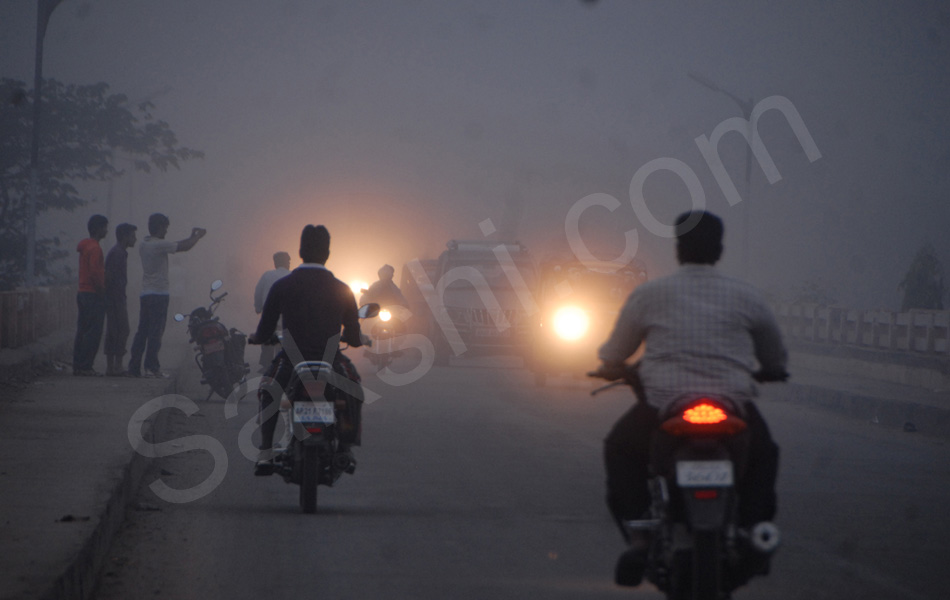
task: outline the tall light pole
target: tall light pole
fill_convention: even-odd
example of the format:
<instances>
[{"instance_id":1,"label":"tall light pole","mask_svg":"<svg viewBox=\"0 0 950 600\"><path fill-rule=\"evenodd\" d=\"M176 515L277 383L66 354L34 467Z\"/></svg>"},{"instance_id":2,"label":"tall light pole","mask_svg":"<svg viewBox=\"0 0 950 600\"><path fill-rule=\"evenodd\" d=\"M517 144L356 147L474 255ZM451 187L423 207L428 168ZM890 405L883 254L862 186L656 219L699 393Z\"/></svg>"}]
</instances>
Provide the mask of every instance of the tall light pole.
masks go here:
<instances>
[{"instance_id":1,"label":"tall light pole","mask_svg":"<svg viewBox=\"0 0 950 600\"><path fill-rule=\"evenodd\" d=\"M26 261L26 274L25 280L27 287L33 287L35 283L36 237L36 201L37 197L39 157L40 124L42 88L42 74L43 44L48 23L52 12L63 0L38 0L37 13L36 42L34 86L33 123L30 170L30 194L28 204L28 211Z\"/></svg>"},{"instance_id":2,"label":"tall light pole","mask_svg":"<svg viewBox=\"0 0 950 600\"><path fill-rule=\"evenodd\" d=\"M736 95L725 90L709 79L701 75L688 71L688 76L701 85L715 92L721 93L734 101L739 107L742 112L743 118L747 121L749 130L747 138L748 144L746 155L746 168L745 173L747 206L742 212L744 234L742 241L742 268L744 277L749 278L749 239L751 234L749 220L749 215L751 208L751 169L753 136L751 115L755 105L753 97L750 96L748 100L744 100Z\"/></svg>"}]
</instances>

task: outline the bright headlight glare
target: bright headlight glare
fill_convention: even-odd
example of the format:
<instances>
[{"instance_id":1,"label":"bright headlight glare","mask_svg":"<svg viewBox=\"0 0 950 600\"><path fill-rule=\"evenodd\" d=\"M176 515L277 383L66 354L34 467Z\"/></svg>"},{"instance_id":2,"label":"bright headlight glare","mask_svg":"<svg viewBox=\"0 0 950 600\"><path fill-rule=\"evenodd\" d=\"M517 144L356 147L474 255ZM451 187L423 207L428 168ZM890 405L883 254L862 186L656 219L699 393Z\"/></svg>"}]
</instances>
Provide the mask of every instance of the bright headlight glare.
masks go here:
<instances>
[{"instance_id":1,"label":"bright headlight glare","mask_svg":"<svg viewBox=\"0 0 950 600\"><path fill-rule=\"evenodd\" d=\"M389 321L392 317L392 313L387 309L381 309L378 316L381 321L385 322Z\"/></svg>"},{"instance_id":2,"label":"bright headlight glare","mask_svg":"<svg viewBox=\"0 0 950 600\"><path fill-rule=\"evenodd\" d=\"M369 287L368 283L362 280L355 280L350 283L350 287L357 299Z\"/></svg>"},{"instance_id":3,"label":"bright headlight glare","mask_svg":"<svg viewBox=\"0 0 950 600\"><path fill-rule=\"evenodd\" d=\"M589 327L589 318L586 312L581 308L574 306L568 306L560 309L555 312L552 323L555 333L561 338L567 340L577 340L585 335Z\"/></svg>"}]
</instances>

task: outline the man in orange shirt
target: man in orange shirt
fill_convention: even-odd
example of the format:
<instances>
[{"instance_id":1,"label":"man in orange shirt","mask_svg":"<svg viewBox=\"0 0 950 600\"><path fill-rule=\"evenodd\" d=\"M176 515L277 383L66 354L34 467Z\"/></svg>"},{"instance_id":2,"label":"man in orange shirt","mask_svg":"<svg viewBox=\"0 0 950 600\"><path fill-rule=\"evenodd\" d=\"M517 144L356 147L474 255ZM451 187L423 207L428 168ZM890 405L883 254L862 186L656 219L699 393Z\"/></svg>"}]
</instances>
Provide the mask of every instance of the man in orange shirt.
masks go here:
<instances>
[{"instance_id":1,"label":"man in orange shirt","mask_svg":"<svg viewBox=\"0 0 950 600\"><path fill-rule=\"evenodd\" d=\"M73 363L73 374L79 376L96 376L101 375L92 368L102 338L105 315L105 273L103 253L99 242L106 237L109 222L105 216L97 214L90 217L86 226L90 237L82 240L78 245L79 259L79 281L77 297L78 313L77 331L74 344Z\"/></svg>"}]
</instances>

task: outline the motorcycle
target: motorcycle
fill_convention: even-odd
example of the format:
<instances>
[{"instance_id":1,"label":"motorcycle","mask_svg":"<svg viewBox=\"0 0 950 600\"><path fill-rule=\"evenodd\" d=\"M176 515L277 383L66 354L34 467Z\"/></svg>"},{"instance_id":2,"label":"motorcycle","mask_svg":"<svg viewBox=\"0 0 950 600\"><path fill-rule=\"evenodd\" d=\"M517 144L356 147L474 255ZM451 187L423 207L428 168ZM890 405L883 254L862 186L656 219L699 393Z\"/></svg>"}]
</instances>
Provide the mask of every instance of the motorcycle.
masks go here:
<instances>
[{"instance_id":1,"label":"motorcycle","mask_svg":"<svg viewBox=\"0 0 950 600\"><path fill-rule=\"evenodd\" d=\"M650 540L645 576L671 600L727 600L731 591L744 584L753 576L767 573L769 558L779 545L780 532L772 522L761 522L748 529L738 526L738 489L743 480L748 460L749 435L741 406L726 397L688 393L659 414L660 427L651 442L649 488L651 499L649 518L623 522L626 532L648 532ZM635 365L627 368L623 378L592 390L592 396L615 386L626 384L633 388L639 399L644 397ZM784 381L788 374L755 374L758 382ZM595 377L604 376L596 370L588 374Z\"/></svg>"},{"instance_id":2,"label":"motorcycle","mask_svg":"<svg viewBox=\"0 0 950 600\"><path fill-rule=\"evenodd\" d=\"M197 307L189 314L187 327L190 338L189 342L195 344L195 360L202 374L201 383L211 386L206 402L215 392L226 400L237 386L245 384L250 367L244 360L244 352L247 336L236 328L227 329L214 314L217 307L228 294L227 291L216 298L213 294L223 286L222 280L215 280L211 285L209 296L212 303L207 307ZM186 317L180 313L174 316L175 321L182 322Z\"/></svg>"},{"instance_id":3,"label":"motorcycle","mask_svg":"<svg viewBox=\"0 0 950 600\"><path fill-rule=\"evenodd\" d=\"M300 485L299 502L303 512L309 514L316 513L318 500L317 485L333 486L343 473L353 474L356 465L348 453L338 452L341 428L354 425L355 419L347 413L353 406L346 396L355 397L361 404L363 400L362 386L344 373L335 370L330 363L322 361L304 361L296 364L285 393L290 403L290 422L292 433L287 447L274 455L275 472L283 477L285 482ZM360 319L372 318L379 313L379 304L367 304L359 308ZM276 344L279 340L275 334L266 344Z\"/></svg>"},{"instance_id":4,"label":"motorcycle","mask_svg":"<svg viewBox=\"0 0 950 600\"><path fill-rule=\"evenodd\" d=\"M397 306L384 307L380 309L378 314L369 330L369 335L373 342L372 348L367 348L364 354L371 364L378 368L388 367L394 359L401 355L401 351L396 347L394 339L404 331L403 321L408 317L406 308L396 305Z\"/></svg>"}]
</instances>

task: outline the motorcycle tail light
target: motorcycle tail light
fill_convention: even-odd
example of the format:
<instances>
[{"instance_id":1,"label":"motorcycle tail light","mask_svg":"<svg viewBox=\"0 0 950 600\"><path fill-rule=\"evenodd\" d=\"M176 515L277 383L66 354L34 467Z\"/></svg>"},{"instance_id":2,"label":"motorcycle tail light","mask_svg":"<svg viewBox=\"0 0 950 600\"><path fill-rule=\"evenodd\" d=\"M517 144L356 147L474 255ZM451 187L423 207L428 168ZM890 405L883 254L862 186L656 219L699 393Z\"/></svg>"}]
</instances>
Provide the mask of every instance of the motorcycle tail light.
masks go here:
<instances>
[{"instance_id":1,"label":"motorcycle tail light","mask_svg":"<svg viewBox=\"0 0 950 600\"><path fill-rule=\"evenodd\" d=\"M321 426L306 426L305 428L307 432L313 434L317 434L322 433L323 429Z\"/></svg>"},{"instance_id":2,"label":"motorcycle tail light","mask_svg":"<svg viewBox=\"0 0 950 600\"><path fill-rule=\"evenodd\" d=\"M661 425L661 429L673 435L707 434L718 435L733 435L744 431L747 425L743 419L728 413L717 403L707 398L701 398L677 415L666 420Z\"/></svg>"},{"instance_id":3,"label":"motorcycle tail light","mask_svg":"<svg viewBox=\"0 0 950 600\"><path fill-rule=\"evenodd\" d=\"M718 498L718 491L714 489L704 489L702 490L696 490L693 494L695 499L702 500L710 500Z\"/></svg>"},{"instance_id":4,"label":"motorcycle tail light","mask_svg":"<svg viewBox=\"0 0 950 600\"><path fill-rule=\"evenodd\" d=\"M686 421L693 424L713 424L722 422L728 418L725 412L717 406L707 403L700 403L684 411L682 417Z\"/></svg>"}]
</instances>

